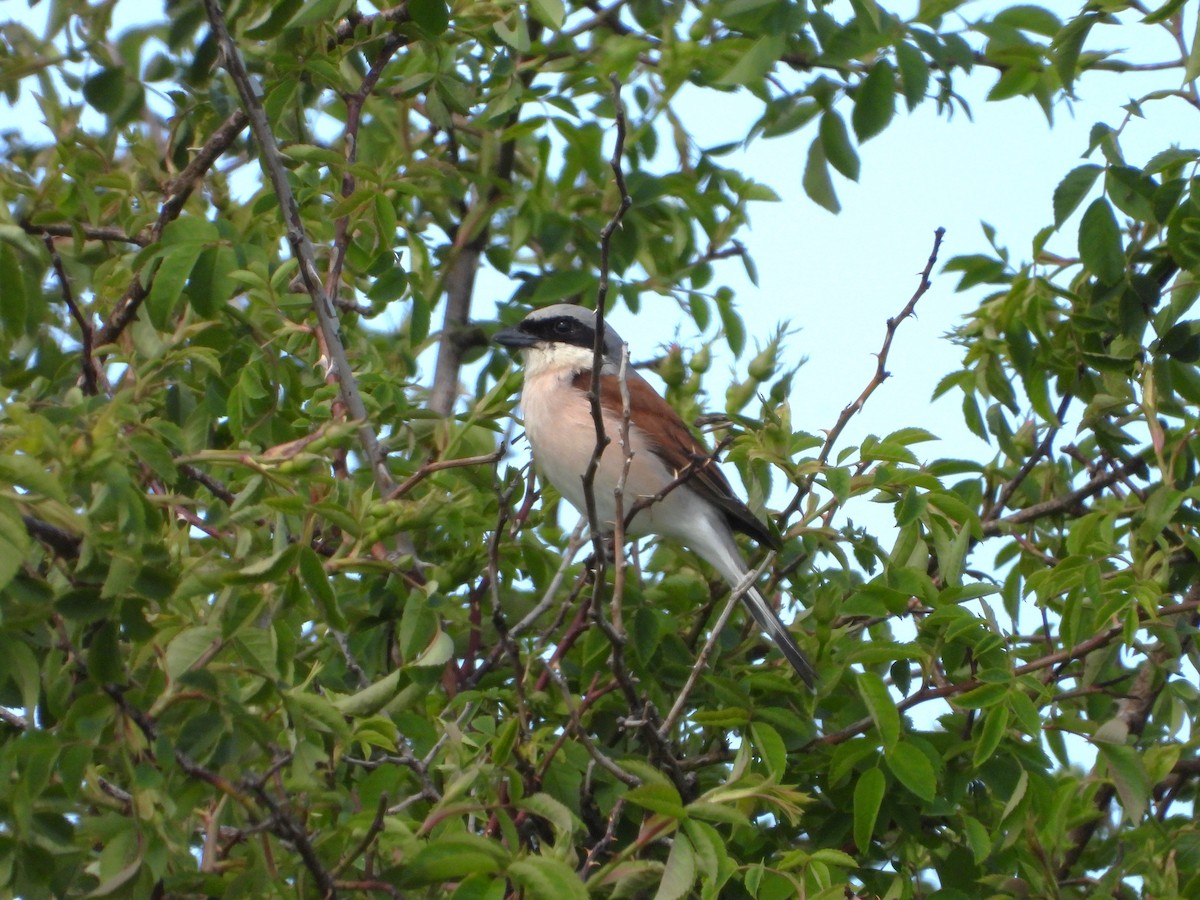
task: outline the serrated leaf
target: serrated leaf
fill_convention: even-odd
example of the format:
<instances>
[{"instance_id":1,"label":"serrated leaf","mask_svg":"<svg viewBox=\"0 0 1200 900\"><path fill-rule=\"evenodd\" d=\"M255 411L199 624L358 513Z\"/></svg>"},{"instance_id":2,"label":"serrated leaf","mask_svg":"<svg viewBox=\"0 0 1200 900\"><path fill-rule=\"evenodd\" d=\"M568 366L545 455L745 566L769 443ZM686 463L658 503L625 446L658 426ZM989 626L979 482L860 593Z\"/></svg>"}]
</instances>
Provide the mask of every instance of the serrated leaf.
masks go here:
<instances>
[{"instance_id":1,"label":"serrated leaf","mask_svg":"<svg viewBox=\"0 0 1200 900\"><path fill-rule=\"evenodd\" d=\"M398 693L404 673L400 670L394 670L376 682L351 695L339 698L334 704L336 709L344 715L354 717L363 717L372 715L385 707Z\"/></svg>"},{"instance_id":2,"label":"serrated leaf","mask_svg":"<svg viewBox=\"0 0 1200 900\"><path fill-rule=\"evenodd\" d=\"M890 122L894 114L895 100L895 80L893 67L885 58L876 62L860 85L854 97L854 107L851 118L852 126L860 144L882 132Z\"/></svg>"},{"instance_id":3,"label":"serrated leaf","mask_svg":"<svg viewBox=\"0 0 1200 900\"><path fill-rule=\"evenodd\" d=\"M830 176L821 137L817 136L810 146L802 179L802 185L805 192L811 199L831 212L836 213L840 211L840 204L836 196Z\"/></svg>"},{"instance_id":4,"label":"serrated leaf","mask_svg":"<svg viewBox=\"0 0 1200 900\"><path fill-rule=\"evenodd\" d=\"M757 84L770 71L783 52L786 45L786 36L781 33L769 33L757 39L737 60L729 69L716 80L716 84L725 86Z\"/></svg>"},{"instance_id":5,"label":"serrated leaf","mask_svg":"<svg viewBox=\"0 0 1200 900\"><path fill-rule=\"evenodd\" d=\"M977 769L993 755L1006 734L1010 715L1008 706L1001 705L991 708L984 717L982 726L972 754L972 763Z\"/></svg>"},{"instance_id":6,"label":"serrated leaf","mask_svg":"<svg viewBox=\"0 0 1200 900\"><path fill-rule=\"evenodd\" d=\"M499 842L471 834L461 833L441 836L422 847L400 870L396 882L398 887L410 888L441 884L448 881L461 879L473 874L494 874L502 871L511 856Z\"/></svg>"},{"instance_id":7,"label":"serrated leaf","mask_svg":"<svg viewBox=\"0 0 1200 900\"><path fill-rule=\"evenodd\" d=\"M907 107L911 111L925 99L930 76L930 67L924 56L918 48L901 40L895 46L897 64L900 76L902 90Z\"/></svg>"},{"instance_id":8,"label":"serrated leaf","mask_svg":"<svg viewBox=\"0 0 1200 900\"><path fill-rule=\"evenodd\" d=\"M541 856L532 856L513 862L506 870L507 877L517 886L524 889L524 896L530 900L588 900L589 894L579 877L571 867L559 860Z\"/></svg>"},{"instance_id":9,"label":"serrated leaf","mask_svg":"<svg viewBox=\"0 0 1200 900\"><path fill-rule=\"evenodd\" d=\"M853 833L855 843L861 853L866 854L871 844L871 840L886 787L886 777L881 769L874 767L863 773L855 785L853 799Z\"/></svg>"},{"instance_id":10,"label":"serrated leaf","mask_svg":"<svg viewBox=\"0 0 1200 900\"><path fill-rule=\"evenodd\" d=\"M857 182L860 172L860 160L849 138L849 133L841 116L831 108L820 119L819 132L822 143L822 148L829 163L844 176Z\"/></svg>"},{"instance_id":11,"label":"serrated leaf","mask_svg":"<svg viewBox=\"0 0 1200 900\"><path fill-rule=\"evenodd\" d=\"M887 751L895 747L899 741L901 722L895 703L881 678L873 672L862 672L855 678L858 690L880 734L883 748Z\"/></svg>"},{"instance_id":12,"label":"serrated leaf","mask_svg":"<svg viewBox=\"0 0 1200 900\"><path fill-rule=\"evenodd\" d=\"M1098 198L1085 210L1080 226L1078 244L1080 258L1088 269L1102 282L1109 285L1118 283L1124 274L1126 264L1120 230L1111 206L1104 198Z\"/></svg>"},{"instance_id":13,"label":"serrated leaf","mask_svg":"<svg viewBox=\"0 0 1200 900\"><path fill-rule=\"evenodd\" d=\"M672 844L658 889L654 896L654 900L676 900L687 895L696 879L696 864L695 855L690 841L685 834L678 832L673 836Z\"/></svg>"},{"instance_id":14,"label":"serrated leaf","mask_svg":"<svg viewBox=\"0 0 1200 900\"><path fill-rule=\"evenodd\" d=\"M220 630L214 626L197 626L185 629L175 636L168 645L165 654L165 665L168 676L173 680L177 679L186 672L204 656L220 645L222 641Z\"/></svg>"},{"instance_id":15,"label":"serrated leaf","mask_svg":"<svg viewBox=\"0 0 1200 900\"><path fill-rule=\"evenodd\" d=\"M889 768L899 781L917 796L926 801L933 801L937 793L936 774L932 764L921 750L909 743L899 743L889 752L885 754L885 760Z\"/></svg>"},{"instance_id":16,"label":"serrated leaf","mask_svg":"<svg viewBox=\"0 0 1200 900\"><path fill-rule=\"evenodd\" d=\"M1060 226L1066 221L1091 189L1097 178L1103 170L1101 166L1090 164L1076 167L1063 178L1055 189L1053 195L1053 206L1055 225Z\"/></svg>"},{"instance_id":17,"label":"serrated leaf","mask_svg":"<svg viewBox=\"0 0 1200 900\"><path fill-rule=\"evenodd\" d=\"M449 10L445 0L409 0L408 10L412 20L431 36L441 35L449 26Z\"/></svg>"},{"instance_id":18,"label":"serrated leaf","mask_svg":"<svg viewBox=\"0 0 1200 900\"><path fill-rule=\"evenodd\" d=\"M782 780L786 772L787 754L785 744L776 730L764 722L756 721L751 724L750 728L753 745L766 766L770 775L778 781Z\"/></svg>"},{"instance_id":19,"label":"serrated leaf","mask_svg":"<svg viewBox=\"0 0 1200 900\"><path fill-rule=\"evenodd\" d=\"M298 570L302 580L323 614L326 624L339 631L344 631L348 625L338 603L337 597L319 556L310 547L299 547Z\"/></svg>"},{"instance_id":20,"label":"serrated leaf","mask_svg":"<svg viewBox=\"0 0 1200 900\"><path fill-rule=\"evenodd\" d=\"M532 0L531 7L536 17L544 24L554 30L561 28L565 18L565 10L563 0Z\"/></svg>"}]
</instances>

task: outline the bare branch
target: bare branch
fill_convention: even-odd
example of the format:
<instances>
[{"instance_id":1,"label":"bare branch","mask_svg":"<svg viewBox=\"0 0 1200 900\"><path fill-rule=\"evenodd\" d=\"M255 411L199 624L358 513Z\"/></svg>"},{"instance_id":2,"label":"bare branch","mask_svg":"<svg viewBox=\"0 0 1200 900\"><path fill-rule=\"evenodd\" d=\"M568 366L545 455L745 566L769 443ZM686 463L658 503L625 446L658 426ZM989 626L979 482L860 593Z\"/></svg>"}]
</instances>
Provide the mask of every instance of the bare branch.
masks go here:
<instances>
[{"instance_id":1,"label":"bare branch","mask_svg":"<svg viewBox=\"0 0 1200 900\"><path fill-rule=\"evenodd\" d=\"M931 286L931 276L945 232L945 228L939 227L935 229L933 247L926 264L920 275L919 286L897 316L887 320L885 337L877 358L877 365L873 377L857 398L843 409L832 429L828 433L817 459L817 466L813 473L800 480L798 489L787 507L781 515L780 521L785 522L797 511L802 500L809 492L817 474L827 461L839 437L851 419L861 411L872 394L890 375L886 367L892 341L900 324L914 313L917 303Z\"/></svg>"}]
</instances>

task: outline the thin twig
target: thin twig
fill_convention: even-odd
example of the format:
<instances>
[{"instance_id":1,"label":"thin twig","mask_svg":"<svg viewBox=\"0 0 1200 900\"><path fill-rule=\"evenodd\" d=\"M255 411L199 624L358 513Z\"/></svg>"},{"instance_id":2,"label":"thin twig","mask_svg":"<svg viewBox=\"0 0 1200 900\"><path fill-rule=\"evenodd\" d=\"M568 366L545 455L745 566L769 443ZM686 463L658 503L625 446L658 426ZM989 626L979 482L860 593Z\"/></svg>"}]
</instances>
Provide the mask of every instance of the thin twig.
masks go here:
<instances>
[{"instance_id":1,"label":"thin twig","mask_svg":"<svg viewBox=\"0 0 1200 900\"><path fill-rule=\"evenodd\" d=\"M242 110L236 110L217 128L184 169L164 187L165 198L161 206L158 218L148 231L146 246L159 240L167 224L177 218L196 185L245 128L249 118ZM150 283L145 283L139 270L101 328L95 333L94 343L97 348L114 342L132 321L150 289Z\"/></svg>"},{"instance_id":2,"label":"thin twig","mask_svg":"<svg viewBox=\"0 0 1200 900\"><path fill-rule=\"evenodd\" d=\"M918 302L931 286L931 273L936 262L945 231L942 226L935 229L933 247L926 264L920 275L919 286L898 315L887 320L885 337L877 358L876 370L870 381L857 398L843 409L832 429L827 434L826 439L818 455L816 466L811 474L800 480L797 490L788 506L781 515L780 521L785 522L798 510L801 502L811 489L812 483L825 464L842 432L853 417L861 411L872 394L890 375L886 367L891 345L899 325L913 313Z\"/></svg>"},{"instance_id":3,"label":"thin twig","mask_svg":"<svg viewBox=\"0 0 1200 900\"><path fill-rule=\"evenodd\" d=\"M1063 397L1056 414L1057 422L1049 427L1044 439L1024 463L1014 477L1003 486L995 502L982 518L985 522L999 517L999 516L1015 492L1039 461L1048 454L1054 440L1060 429L1073 398L1072 394L1068 393Z\"/></svg>"},{"instance_id":4,"label":"thin twig","mask_svg":"<svg viewBox=\"0 0 1200 900\"><path fill-rule=\"evenodd\" d=\"M576 735L597 764L627 786L636 787L641 784L641 780L623 769L601 751L595 744L580 720L579 715L568 685L556 665L547 664L546 669L551 679L559 688L571 719L571 723Z\"/></svg>"},{"instance_id":5,"label":"thin twig","mask_svg":"<svg viewBox=\"0 0 1200 900\"><path fill-rule=\"evenodd\" d=\"M746 573L733 589L726 604L712 628L709 636L695 662L683 687L670 710L658 729L659 736L665 740L683 712L686 701L697 681L700 674L707 665L714 647L734 608L743 595L751 588L773 561L775 555L773 551L768 553L755 569Z\"/></svg>"},{"instance_id":6,"label":"thin twig","mask_svg":"<svg viewBox=\"0 0 1200 900\"><path fill-rule=\"evenodd\" d=\"M595 338L593 348L593 365L588 396L596 437L594 450L582 478L587 518L592 537L597 571L597 594L593 603L602 602L606 554L604 544L604 530L597 513L594 491L595 479L602 455L610 441L605 431L601 404L600 381L604 365L606 332L605 309L609 287L610 254L612 237L632 202L627 190L622 164L627 127L624 105L621 96L621 82L613 73L610 78L613 96L616 137L610 164L620 196L619 205L600 232L600 266L595 315Z\"/></svg>"},{"instance_id":7,"label":"thin twig","mask_svg":"<svg viewBox=\"0 0 1200 900\"><path fill-rule=\"evenodd\" d=\"M62 260L55 246L53 237L47 233L42 238L50 254L53 267L59 281L62 297L72 317L77 323L80 333L82 381L82 390L86 395L95 396L98 392L98 369L93 356L94 327L84 314L76 302L72 288Z\"/></svg>"},{"instance_id":8,"label":"thin twig","mask_svg":"<svg viewBox=\"0 0 1200 900\"><path fill-rule=\"evenodd\" d=\"M43 225L24 220L19 223L21 228L30 235L60 237L75 237L80 234L86 239L95 241L127 243L139 246L146 246L150 241L146 232L140 232L136 235L130 235L118 228L109 226L95 226L83 224L53 223Z\"/></svg>"},{"instance_id":9,"label":"thin twig","mask_svg":"<svg viewBox=\"0 0 1200 900\"><path fill-rule=\"evenodd\" d=\"M1084 657L1108 644L1115 638L1124 634L1125 626L1122 622L1070 648L1065 648L1014 668L1014 677L1018 677ZM956 683L948 683L935 687L926 687L897 702L897 710L902 712L927 701L954 697L981 686L981 682L972 679ZM839 744L869 730L873 724L873 719L865 718L844 728L812 740L801 751L813 746L823 745L830 746ZM1154 611L1154 617L1174 616L1194 612L1200 609L1200 600L1189 600ZM1147 621L1152 616L1139 607L1138 612L1139 621Z\"/></svg>"},{"instance_id":10,"label":"thin twig","mask_svg":"<svg viewBox=\"0 0 1200 900\"><path fill-rule=\"evenodd\" d=\"M480 465L493 465L501 459L507 451L507 447L502 442L493 453L476 456L433 461L423 464L416 472L395 488L386 496L386 500L394 500L403 496L410 490L430 475L442 470Z\"/></svg>"}]
</instances>

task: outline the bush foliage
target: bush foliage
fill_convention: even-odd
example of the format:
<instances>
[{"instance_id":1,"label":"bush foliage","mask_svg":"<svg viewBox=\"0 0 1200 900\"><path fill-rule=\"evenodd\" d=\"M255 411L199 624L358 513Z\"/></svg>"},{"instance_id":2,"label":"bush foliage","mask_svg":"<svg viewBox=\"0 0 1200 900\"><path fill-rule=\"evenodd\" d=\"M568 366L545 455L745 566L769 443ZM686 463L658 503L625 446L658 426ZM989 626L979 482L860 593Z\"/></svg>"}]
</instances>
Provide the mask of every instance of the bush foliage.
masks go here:
<instances>
[{"instance_id":1,"label":"bush foliage","mask_svg":"<svg viewBox=\"0 0 1200 900\"><path fill-rule=\"evenodd\" d=\"M38 30L13 20L1 26L0 84L22 120L4 136L0 232L0 892L16 896L772 897L1195 896L1200 893L1195 629L1200 611L1197 465L1200 235L1199 151L1171 146L1144 160L1122 154L1123 113L1093 129L1085 161L1063 177L1026 262L1003 251L952 259L944 268L986 295L955 333L964 363L938 386L991 449L978 459L942 458L932 435L917 426L846 445L839 425L793 422L781 332L743 363L725 401L727 458L785 540L762 580L822 673L811 696L737 615L697 665L727 590L680 547L645 548L599 593L553 497L501 456L520 375L489 343L493 310L470 299L481 266L512 280L499 320L566 298L594 303L608 249L612 302L635 310L652 293L741 355L748 339L723 267L753 265L739 242L749 205L776 195L690 135L691 98L736 90L761 113L745 139L798 141L807 195L836 211L835 181L859 177L858 146L922 103L953 113L964 78L993 82L989 99L1033 98L1049 115L1096 71L1160 70L1162 88L1135 102L1198 111L1196 4L1101 2L1065 19L1034 5L986 10L933 0L905 16L866 0L828 6L788 0L598 3L418 0L376 11L347 0L170 0L164 13L58 0ZM667 349L653 365L685 418L698 416L715 345ZM1105 50L1136 29L1166 29L1179 57L1142 60ZM621 200L608 155L622 108L628 129L618 161L633 204L609 243L599 237ZM896 530L875 534L852 521L867 502L892 508ZM1073 259L1043 252L1059 230L1079 233Z\"/></svg>"}]
</instances>

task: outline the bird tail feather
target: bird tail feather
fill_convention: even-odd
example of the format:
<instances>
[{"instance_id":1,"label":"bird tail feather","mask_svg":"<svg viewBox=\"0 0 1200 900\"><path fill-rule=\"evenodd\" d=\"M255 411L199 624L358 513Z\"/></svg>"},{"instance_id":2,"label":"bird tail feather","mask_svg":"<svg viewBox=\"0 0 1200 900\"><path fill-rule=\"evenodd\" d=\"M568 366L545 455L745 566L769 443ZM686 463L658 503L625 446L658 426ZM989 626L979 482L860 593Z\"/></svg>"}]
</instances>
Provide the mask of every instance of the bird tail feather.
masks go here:
<instances>
[{"instance_id":1,"label":"bird tail feather","mask_svg":"<svg viewBox=\"0 0 1200 900\"><path fill-rule=\"evenodd\" d=\"M815 669L805 654L799 647L790 633L772 608L755 588L751 587L742 595L741 600L759 625L773 641L779 650L810 689L815 689L817 678Z\"/></svg>"}]
</instances>

